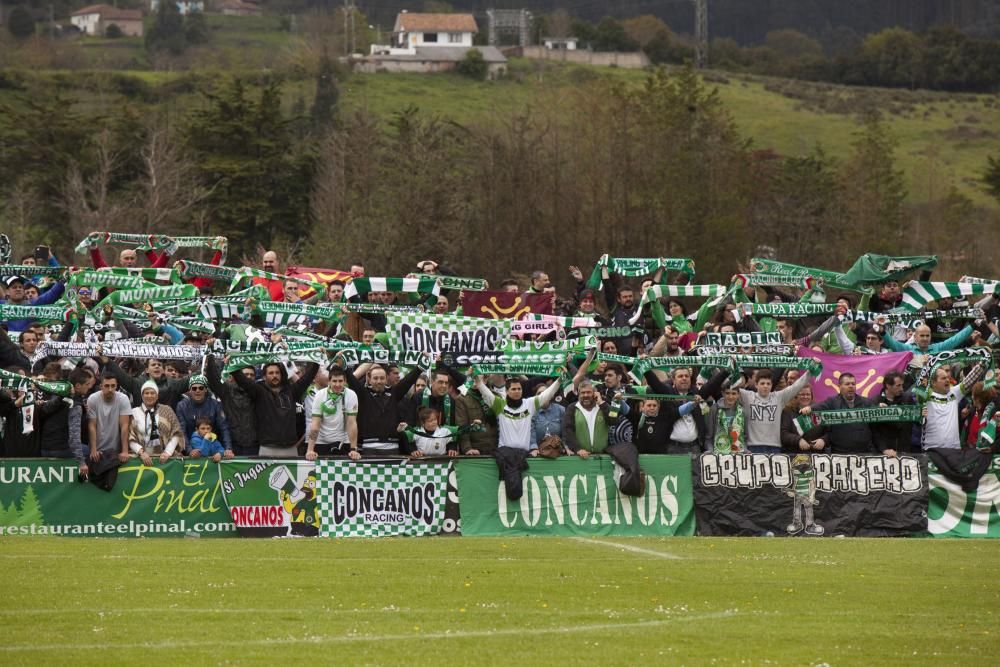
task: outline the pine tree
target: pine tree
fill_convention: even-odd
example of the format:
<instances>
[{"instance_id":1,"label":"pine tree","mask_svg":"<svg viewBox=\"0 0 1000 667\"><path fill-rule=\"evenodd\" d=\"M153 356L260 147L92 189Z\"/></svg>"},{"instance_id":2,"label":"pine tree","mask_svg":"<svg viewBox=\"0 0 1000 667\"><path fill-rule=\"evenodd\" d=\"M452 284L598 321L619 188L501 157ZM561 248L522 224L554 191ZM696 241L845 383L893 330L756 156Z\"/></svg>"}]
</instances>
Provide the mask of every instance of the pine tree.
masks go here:
<instances>
[{"instance_id":1,"label":"pine tree","mask_svg":"<svg viewBox=\"0 0 1000 667\"><path fill-rule=\"evenodd\" d=\"M318 130L324 129L333 119L339 97L339 90L337 84L333 62L325 49L319 63L316 81L316 92L314 101L311 111L311 116L314 128Z\"/></svg>"},{"instance_id":2,"label":"pine tree","mask_svg":"<svg viewBox=\"0 0 1000 667\"><path fill-rule=\"evenodd\" d=\"M28 486L23 495L21 501L20 509L16 523L16 525L24 526L37 525L44 525L44 519L41 507L36 494L32 486Z\"/></svg>"}]
</instances>

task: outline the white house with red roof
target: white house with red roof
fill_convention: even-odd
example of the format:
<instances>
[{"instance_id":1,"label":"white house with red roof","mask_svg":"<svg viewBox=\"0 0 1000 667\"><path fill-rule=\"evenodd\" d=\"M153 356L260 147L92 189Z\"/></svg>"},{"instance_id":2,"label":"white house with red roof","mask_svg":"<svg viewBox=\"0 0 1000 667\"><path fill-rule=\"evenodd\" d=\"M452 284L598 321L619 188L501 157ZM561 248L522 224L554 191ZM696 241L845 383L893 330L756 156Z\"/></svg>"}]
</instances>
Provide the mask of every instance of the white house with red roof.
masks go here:
<instances>
[{"instance_id":1,"label":"white house with red roof","mask_svg":"<svg viewBox=\"0 0 1000 667\"><path fill-rule=\"evenodd\" d=\"M121 9L105 4L97 4L84 7L71 14L70 22L84 34L98 36L104 36L109 26L116 25L124 36L143 36L143 15L141 10Z\"/></svg>"}]
</instances>

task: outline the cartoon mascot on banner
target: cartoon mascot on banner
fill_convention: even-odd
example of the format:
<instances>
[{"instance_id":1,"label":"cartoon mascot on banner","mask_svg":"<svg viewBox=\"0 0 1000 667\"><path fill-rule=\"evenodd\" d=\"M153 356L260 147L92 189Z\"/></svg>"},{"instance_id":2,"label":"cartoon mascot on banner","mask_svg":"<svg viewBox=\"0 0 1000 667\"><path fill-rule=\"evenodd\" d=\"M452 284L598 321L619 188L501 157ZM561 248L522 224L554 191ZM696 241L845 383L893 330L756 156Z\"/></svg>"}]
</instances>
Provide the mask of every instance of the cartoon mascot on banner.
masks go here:
<instances>
[{"instance_id":1,"label":"cartoon mascot on banner","mask_svg":"<svg viewBox=\"0 0 1000 667\"><path fill-rule=\"evenodd\" d=\"M819 505L815 497L816 487L815 472L811 464L811 457L805 454L800 454L795 456L792 462L792 486L785 494L793 499L793 516L792 523L786 527L789 535L797 534L804 529L806 535L818 536L824 534L824 528L814 522L814 506Z\"/></svg>"},{"instance_id":2,"label":"cartoon mascot on banner","mask_svg":"<svg viewBox=\"0 0 1000 667\"><path fill-rule=\"evenodd\" d=\"M294 479L285 466L280 466L270 474L269 484L272 488L278 491L279 499L283 508L290 518L290 534L294 536L317 536L319 532L319 517L317 511L316 470L309 471L301 487L296 487Z\"/></svg>"}]
</instances>

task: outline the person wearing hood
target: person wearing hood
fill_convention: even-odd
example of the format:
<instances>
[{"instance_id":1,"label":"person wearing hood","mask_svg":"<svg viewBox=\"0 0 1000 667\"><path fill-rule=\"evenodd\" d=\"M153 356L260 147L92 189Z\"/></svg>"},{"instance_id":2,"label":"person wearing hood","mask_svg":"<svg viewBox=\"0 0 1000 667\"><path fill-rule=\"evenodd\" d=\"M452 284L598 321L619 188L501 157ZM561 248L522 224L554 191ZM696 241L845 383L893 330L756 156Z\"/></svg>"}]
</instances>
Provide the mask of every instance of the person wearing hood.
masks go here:
<instances>
[{"instance_id":1,"label":"person wearing hood","mask_svg":"<svg viewBox=\"0 0 1000 667\"><path fill-rule=\"evenodd\" d=\"M181 426L172 408L159 402L159 386L152 380L148 380L142 385L140 394L141 402L139 406L132 409L132 418L129 430L129 448L132 454L139 457L144 465L151 466L153 454L157 456L160 463L165 463L172 455L179 455L184 448L185 439Z\"/></svg>"},{"instance_id":2,"label":"person wearing hood","mask_svg":"<svg viewBox=\"0 0 1000 667\"><path fill-rule=\"evenodd\" d=\"M262 384L254 382L243 374L243 369L233 371L230 376L248 395L253 403L256 417L256 429L259 446L259 455L267 457L293 458L298 456L297 446L300 438L297 427L297 403L301 401L320 368L316 363L305 364L306 369L295 382L290 382L284 363L269 363L264 366L264 379Z\"/></svg>"},{"instance_id":3,"label":"person wearing hood","mask_svg":"<svg viewBox=\"0 0 1000 667\"><path fill-rule=\"evenodd\" d=\"M197 374L190 377L188 393L179 403L176 411L177 417L182 427L182 432L188 437L197 430L196 423L199 418L206 418L211 422L212 432L217 435L220 443L224 450L223 457L228 459L234 456L228 423L221 402L208 394L208 380L206 376ZM201 455L199 450L192 448L190 454L193 458Z\"/></svg>"}]
</instances>

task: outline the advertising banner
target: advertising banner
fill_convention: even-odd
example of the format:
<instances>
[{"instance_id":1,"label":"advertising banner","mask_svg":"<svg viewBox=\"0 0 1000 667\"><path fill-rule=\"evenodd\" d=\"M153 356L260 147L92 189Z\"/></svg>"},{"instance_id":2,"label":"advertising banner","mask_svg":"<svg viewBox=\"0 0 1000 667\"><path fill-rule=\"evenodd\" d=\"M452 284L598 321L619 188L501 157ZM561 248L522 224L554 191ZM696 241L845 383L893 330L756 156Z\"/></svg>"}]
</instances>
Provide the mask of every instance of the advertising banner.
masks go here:
<instances>
[{"instance_id":1,"label":"advertising banner","mask_svg":"<svg viewBox=\"0 0 1000 667\"><path fill-rule=\"evenodd\" d=\"M894 457L816 454L788 455L704 454L694 461L695 497L699 535L901 536L924 532L926 528L928 495L926 458L909 456Z\"/></svg>"},{"instance_id":2,"label":"advertising banner","mask_svg":"<svg viewBox=\"0 0 1000 667\"><path fill-rule=\"evenodd\" d=\"M928 511L928 532L934 537L1000 537L1000 457L994 457L991 466L980 479L975 489L966 492L959 484L938 473L931 463L928 478L930 489Z\"/></svg>"},{"instance_id":3,"label":"advertising banner","mask_svg":"<svg viewBox=\"0 0 1000 667\"><path fill-rule=\"evenodd\" d=\"M0 459L0 535L130 536L134 537L223 536L235 534L235 529L225 508L220 488L217 464L205 459L171 460L162 465L145 466L136 458L119 467L117 482L109 493L91 484L78 481L77 466L74 460L31 459Z\"/></svg>"},{"instance_id":4,"label":"advertising banner","mask_svg":"<svg viewBox=\"0 0 1000 667\"><path fill-rule=\"evenodd\" d=\"M366 537L439 534L444 526L449 466L449 462L405 462L398 464L367 464L360 461L319 461L316 471L319 491L319 535L333 537Z\"/></svg>"},{"instance_id":5,"label":"advertising banner","mask_svg":"<svg viewBox=\"0 0 1000 667\"><path fill-rule=\"evenodd\" d=\"M252 460L232 459L218 463L223 495L238 535L246 537L317 536L319 532L319 519L317 513L316 462L292 460Z\"/></svg>"},{"instance_id":6,"label":"advertising banner","mask_svg":"<svg viewBox=\"0 0 1000 667\"><path fill-rule=\"evenodd\" d=\"M523 496L517 501L508 500L503 482L498 479L497 464L491 460L458 460L456 465L463 535L483 536L508 535L604 535L693 535L695 522L692 498L690 458L682 456L639 456L640 466L646 474L646 493L640 498L620 494L616 483L615 464L609 456L591 456L587 461L572 456L555 459L529 459L529 466L523 475Z\"/></svg>"}]
</instances>

